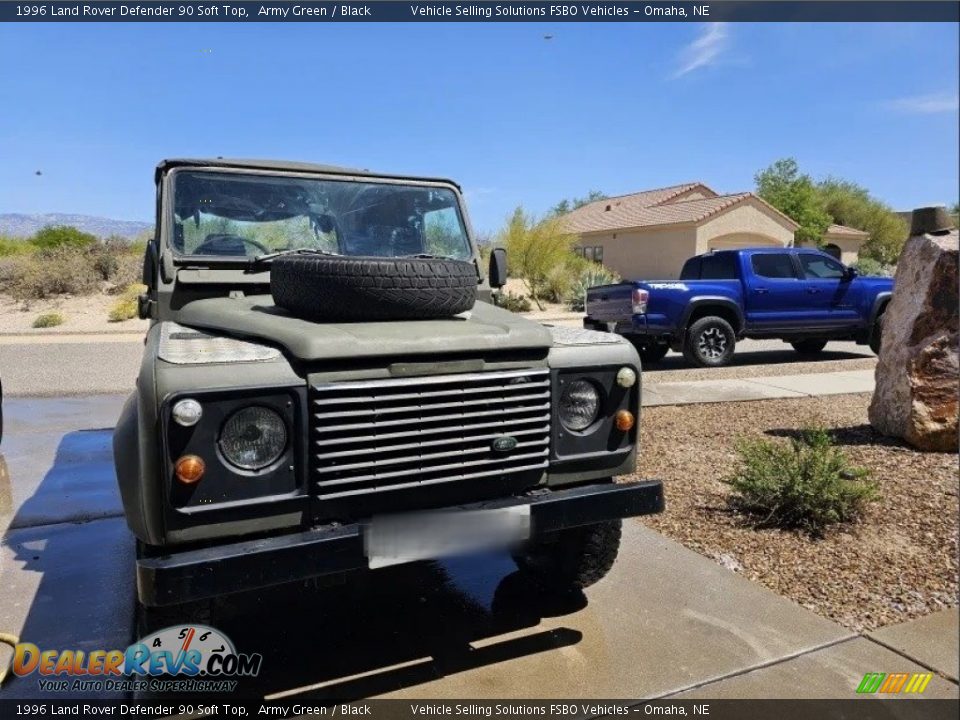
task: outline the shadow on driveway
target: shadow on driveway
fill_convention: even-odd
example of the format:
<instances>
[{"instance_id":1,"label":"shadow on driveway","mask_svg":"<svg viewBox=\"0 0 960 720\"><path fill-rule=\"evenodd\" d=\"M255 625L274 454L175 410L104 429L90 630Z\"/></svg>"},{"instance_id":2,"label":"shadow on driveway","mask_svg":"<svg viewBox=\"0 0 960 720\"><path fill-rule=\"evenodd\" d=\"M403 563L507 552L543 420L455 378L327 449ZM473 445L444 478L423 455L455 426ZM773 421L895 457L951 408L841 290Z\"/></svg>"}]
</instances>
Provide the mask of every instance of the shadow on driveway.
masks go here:
<instances>
[{"instance_id":1,"label":"shadow on driveway","mask_svg":"<svg viewBox=\"0 0 960 720\"><path fill-rule=\"evenodd\" d=\"M275 694L337 699L357 699L416 685L447 675L576 644L582 633L562 626L536 631L541 619L575 612L587 606L582 592L561 599L542 595L520 575L508 555L492 554L437 563L419 563L323 580L321 586L283 586L217 599L210 624L231 638L240 652L264 655L260 677L239 682L238 693L248 696ZM136 640L135 564L134 539L122 518L110 452L111 430L78 430L62 435L48 469L16 448L17 437L6 438L13 462L9 472L0 471L0 510L11 520L0 546L0 630L11 632L42 650L123 650ZM40 690L37 673L21 678L10 676L2 689L15 698L117 697L110 691L58 694ZM24 498L23 489L33 486L33 493Z\"/></svg>"}]
</instances>

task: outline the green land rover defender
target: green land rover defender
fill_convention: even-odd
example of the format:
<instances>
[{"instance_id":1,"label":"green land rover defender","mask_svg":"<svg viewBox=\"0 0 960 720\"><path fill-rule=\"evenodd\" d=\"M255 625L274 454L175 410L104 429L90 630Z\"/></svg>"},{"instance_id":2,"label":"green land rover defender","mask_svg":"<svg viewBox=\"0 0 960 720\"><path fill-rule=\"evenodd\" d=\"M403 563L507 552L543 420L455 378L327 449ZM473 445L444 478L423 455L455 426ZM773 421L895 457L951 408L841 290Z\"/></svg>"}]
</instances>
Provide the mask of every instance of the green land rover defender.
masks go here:
<instances>
[{"instance_id":1,"label":"green land rover defender","mask_svg":"<svg viewBox=\"0 0 960 720\"><path fill-rule=\"evenodd\" d=\"M137 591L144 613L178 612L221 595L358 570L500 547L512 552L519 568L547 588L564 589L589 586L607 574L618 552L621 518L657 512L663 508L662 485L654 481L615 483L612 478L635 471L641 366L633 346L615 334L539 324L495 306L496 290L506 282L504 250L492 250L488 269L482 266L458 185L448 180L385 175L328 166L219 159L162 161L156 170L157 230L145 253L140 315L151 320L136 389L124 406L113 438L116 470L127 522L137 539Z\"/></svg>"}]
</instances>

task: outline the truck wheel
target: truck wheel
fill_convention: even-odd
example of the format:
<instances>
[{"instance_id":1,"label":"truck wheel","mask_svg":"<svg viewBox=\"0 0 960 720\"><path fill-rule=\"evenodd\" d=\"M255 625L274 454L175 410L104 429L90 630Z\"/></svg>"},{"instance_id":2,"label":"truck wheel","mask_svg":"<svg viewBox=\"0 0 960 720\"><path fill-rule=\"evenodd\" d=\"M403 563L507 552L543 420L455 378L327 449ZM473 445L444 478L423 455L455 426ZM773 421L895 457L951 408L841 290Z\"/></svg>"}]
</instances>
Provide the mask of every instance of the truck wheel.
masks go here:
<instances>
[{"instance_id":1,"label":"truck wheel","mask_svg":"<svg viewBox=\"0 0 960 720\"><path fill-rule=\"evenodd\" d=\"M793 342L791 344L795 351L802 355L815 355L821 352L825 346L827 342L826 340L819 340L810 339Z\"/></svg>"},{"instance_id":2,"label":"truck wheel","mask_svg":"<svg viewBox=\"0 0 960 720\"><path fill-rule=\"evenodd\" d=\"M875 321L869 342L869 346L874 353L879 356L881 346L882 336L883 314L881 314Z\"/></svg>"},{"instance_id":3,"label":"truck wheel","mask_svg":"<svg viewBox=\"0 0 960 720\"><path fill-rule=\"evenodd\" d=\"M271 263L270 289L275 304L298 317L315 321L362 321L443 318L467 311L474 306L478 279L476 267L470 262L433 258L402 257L292 256L275 258Z\"/></svg>"},{"instance_id":4,"label":"truck wheel","mask_svg":"<svg viewBox=\"0 0 960 720\"><path fill-rule=\"evenodd\" d=\"M683 351L685 359L691 364L702 367L717 367L727 365L733 357L736 341L736 335L731 325L723 317L709 316L696 320L687 330Z\"/></svg>"},{"instance_id":5,"label":"truck wheel","mask_svg":"<svg viewBox=\"0 0 960 720\"><path fill-rule=\"evenodd\" d=\"M547 538L530 542L519 552L513 556L518 568L529 575L540 585L554 591L567 592L588 587L602 579L612 567L618 553L621 536L621 519L559 531Z\"/></svg>"}]
</instances>

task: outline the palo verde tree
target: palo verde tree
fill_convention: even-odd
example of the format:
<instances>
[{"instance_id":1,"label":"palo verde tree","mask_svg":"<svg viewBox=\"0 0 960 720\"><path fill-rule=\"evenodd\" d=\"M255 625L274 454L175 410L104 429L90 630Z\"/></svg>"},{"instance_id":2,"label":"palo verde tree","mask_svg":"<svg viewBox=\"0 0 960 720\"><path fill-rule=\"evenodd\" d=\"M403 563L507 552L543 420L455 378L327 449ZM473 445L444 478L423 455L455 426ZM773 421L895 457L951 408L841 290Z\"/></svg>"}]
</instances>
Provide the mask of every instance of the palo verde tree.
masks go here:
<instances>
[{"instance_id":1,"label":"palo verde tree","mask_svg":"<svg viewBox=\"0 0 960 720\"><path fill-rule=\"evenodd\" d=\"M565 232L558 217L551 215L538 220L518 206L509 218L497 237L496 244L506 248L510 258L511 271L525 283L531 297L537 304L538 308L543 309L541 298L551 272L566 262L572 255L572 237Z\"/></svg>"},{"instance_id":2,"label":"palo verde tree","mask_svg":"<svg viewBox=\"0 0 960 720\"><path fill-rule=\"evenodd\" d=\"M755 179L758 195L767 202L800 225L795 235L797 243L809 243L820 245L824 234L832 219L824 206L823 199L812 179L807 174L801 174L796 159L786 158L775 161L772 165L756 174Z\"/></svg>"}]
</instances>

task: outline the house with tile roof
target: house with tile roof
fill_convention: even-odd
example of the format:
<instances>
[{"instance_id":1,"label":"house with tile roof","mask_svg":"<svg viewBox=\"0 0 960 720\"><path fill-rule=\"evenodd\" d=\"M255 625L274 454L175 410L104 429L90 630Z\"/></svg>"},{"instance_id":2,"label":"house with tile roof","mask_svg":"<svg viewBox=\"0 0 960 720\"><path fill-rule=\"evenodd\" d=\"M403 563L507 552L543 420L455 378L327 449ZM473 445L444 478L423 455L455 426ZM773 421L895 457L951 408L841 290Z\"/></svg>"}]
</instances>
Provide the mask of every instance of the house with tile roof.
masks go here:
<instances>
[{"instance_id":1,"label":"house with tile roof","mask_svg":"<svg viewBox=\"0 0 960 720\"><path fill-rule=\"evenodd\" d=\"M718 194L703 183L694 182L591 202L563 216L563 224L567 231L576 236L575 248L579 254L603 264L627 279L677 279L686 259L714 249L767 246L786 247L793 245L797 223L752 193Z\"/></svg>"},{"instance_id":2,"label":"house with tile roof","mask_svg":"<svg viewBox=\"0 0 960 720\"><path fill-rule=\"evenodd\" d=\"M841 225L831 224L827 229L823 237L822 249L835 257L848 266L856 263L859 257L859 252L862 246L869 238L869 233L861 230Z\"/></svg>"}]
</instances>

